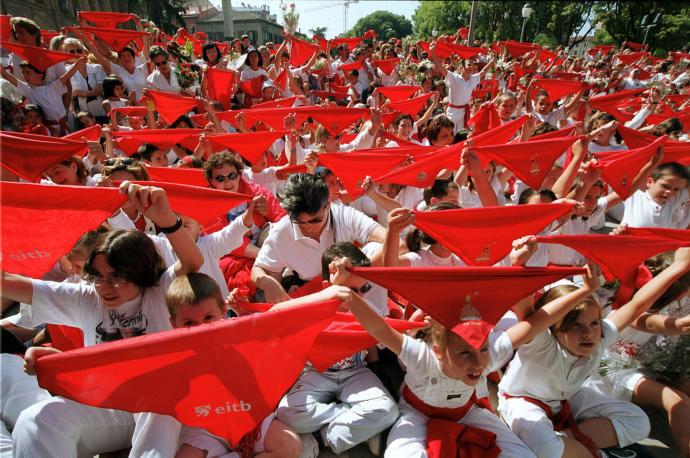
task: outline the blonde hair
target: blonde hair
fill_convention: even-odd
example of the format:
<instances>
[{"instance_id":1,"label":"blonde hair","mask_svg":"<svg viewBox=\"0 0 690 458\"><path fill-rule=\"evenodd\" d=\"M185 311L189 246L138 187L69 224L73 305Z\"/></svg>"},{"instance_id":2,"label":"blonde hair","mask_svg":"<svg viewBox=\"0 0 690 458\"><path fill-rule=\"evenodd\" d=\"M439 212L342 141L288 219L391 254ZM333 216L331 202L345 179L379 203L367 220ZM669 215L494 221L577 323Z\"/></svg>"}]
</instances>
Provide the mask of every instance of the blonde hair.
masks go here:
<instances>
[{"instance_id":1,"label":"blonde hair","mask_svg":"<svg viewBox=\"0 0 690 458\"><path fill-rule=\"evenodd\" d=\"M225 314L225 304L218 284L209 276L202 273L195 272L177 277L171 284L166 292L165 301L170 315L174 320L177 308L183 305L197 305L203 300L209 298L215 299L222 313Z\"/></svg>"},{"instance_id":2,"label":"blonde hair","mask_svg":"<svg viewBox=\"0 0 690 458\"><path fill-rule=\"evenodd\" d=\"M560 326L556 327L555 324L550 327L552 333L567 332L575 326L579 314L589 306L595 306L600 313L601 308L596 299L591 295L586 297L583 301L565 315L561 321ZM534 310L538 310L545 305L578 289L578 286L567 284L569 285L560 285L552 288L545 292L535 303Z\"/></svg>"}]
</instances>

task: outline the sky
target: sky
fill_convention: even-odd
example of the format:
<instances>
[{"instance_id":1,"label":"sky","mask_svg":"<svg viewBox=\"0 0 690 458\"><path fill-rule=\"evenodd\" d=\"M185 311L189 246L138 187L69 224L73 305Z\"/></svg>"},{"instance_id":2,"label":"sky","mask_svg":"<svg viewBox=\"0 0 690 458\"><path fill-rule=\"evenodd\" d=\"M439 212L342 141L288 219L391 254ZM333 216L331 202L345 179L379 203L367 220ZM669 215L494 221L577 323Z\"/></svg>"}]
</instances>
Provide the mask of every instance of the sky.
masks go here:
<instances>
[{"instance_id":1,"label":"sky","mask_svg":"<svg viewBox=\"0 0 690 458\"><path fill-rule=\"evenodd\" d=\"M298 30L307 35L312 35L308 30L320 27L328 27L325 38L333 38L343 33L344 1L318 0L285 0L286 4L294 3L296 12L300 14L298 25ZM356 2L349 0L347 28L352 28L359 19L379 10L383 10L404 16L412 22L412 16L419 5L419 1L406 0L402 1L362 0ZM254 6L268 5L271 13L276 15L278 23L282 23L282 13L279 0L231 0L233 7L238 7L242 4ZM220 8L221 0L210 0L213 4Z\"/></svg>"}]
</instances>

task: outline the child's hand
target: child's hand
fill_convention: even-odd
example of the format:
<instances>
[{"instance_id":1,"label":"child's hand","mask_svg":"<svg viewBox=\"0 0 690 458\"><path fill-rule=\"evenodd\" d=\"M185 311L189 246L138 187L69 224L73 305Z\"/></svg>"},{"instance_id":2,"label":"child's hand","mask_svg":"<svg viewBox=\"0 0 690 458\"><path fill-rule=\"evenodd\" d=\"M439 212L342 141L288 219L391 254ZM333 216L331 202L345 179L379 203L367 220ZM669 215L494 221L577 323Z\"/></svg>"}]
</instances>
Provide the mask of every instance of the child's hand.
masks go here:
<instances>
[{"instance_id":1,"label":"child's hand","mask_svg":"<svg viewBox=\"0 0 690 458\"><path fill-rule=\"evenodd\" d=\"M254 211L265 217L268 212L268 207L267 200L265 195L262 194L258 196L255 196L250 203L249 207L245 213L244 218L245 226L250 227L253 221L253 213ZM249 224L247 224L247 218L251 219L250 220Z\"/></svg>"},{"instance_id":2,"label":"child's hand","mask_svg":"<svg viewBox=\"0 0 690 458\"><path fill-rule=\"evenodd\" d=\"M128 202L139 212L150 218L156 224L160 227L169 227L175 224L176 218L170 208L165 191L161 188L134 184L129 181L123 181L119 189L121 194L126 194L128 198Z\"/></svg>"},{"instance_id":3,"label":"child's hand","mask_svg":"<svg viewBox=\"0 0 690 458\"><path fill-rule=\"evenodd\" d=\"M652 157L650 158L650 162L655 166L661 163L663 159L664 155L663 150L663 146L659 146Z\"/></svg>"},{"instance_id":4,"label":"child's hand","mask_svg":"<svg viewBox=\"0 0 690 458\"><path fill-rule=\"evenodd\" d=\"M627 234L628 230L628 227L627 223L622 223L611 231L611 235L629 235Z\"/></svg>"},{"instance_id":5,"label":"child's hand","mask_svg":"<svg viewBox=\"0 0 690 458\"><path fill-rule=\"evenodd\" d=\"M30 347L26 352L24 358L24 372L30 375L36 375L35 368L35 363L37 359L43 356L50 354L60 353L61 351L55 348L45 347Z\"/></svg>"},{"instance_id":6,"label":"child's hand","mask_svg":"<svg viewBox=\"0 0 690 458\"><path fill-rule=\"evenodd\" d=\"M323 290L323 294L324 300L338 299L346 303L352 299L353 291L349 288L345 286L337 285L333 285ZM338 311L349 311L349 307L344 307L343 309Z\"/></svg>"},{"instance_id":7,"label":"child's hand","mask_svg":"<svg viewBox=\"0 0 690 458\"><path fill-rule=\"evenodd\" d=\"M674 264L678 264L686 270L690 269L690 247L684 247L677 250L676 251L674 260Z\"/></svg>"},{"instance_id":8,"label":"child's hand","mask_svg":"<svg viewBox=\"0 0 690 458\"><path fill-rule=\"evenodd\" d=\"M371 176L367 176L363 181L360 186L360 187L365 195L371 197L371 195L375 193L377 188L377 186L373 179L372 180Z\"/></svg>"},{"instance_id":9,"label":"child's hand","mask_svg":"<svg viewBox=\"0 0 690 458\"><path fill-rule=\"evenodd\" d=\"M293 130L297 128L298 127L297 122L297 117L295 113L291 113L287 115L286 115L284 119L284 129L287 130Z\"/></svg>"},{"instance_id":10,"label":"child's hand","mask_svg":"<svg viewBox=\"0 0 690 458\"><path fill-rule=\"evenodd\" d=\"M408 321L417 323L418 322L424 322L426 326L419 328L411 329L405 332L411 337L416 336L417 332L421 330L431 328L431 317L424 312L424 311L420 309L416 309L410 317Z\"/></svg>"},{"instance_id":11,"label":"child's hand","mask_svg":"<svg viewBox=\"0 0 690 458\"><path fill-rule=\"evenodd\" d=\"M344 285L349 277L350 273L347 269L352 267L351 261L346 257L344 258L335 258L329 265L330 283L334 285Z\"/></svg>"},{"instance_id":12,"label":"child's hand","mask_svg":"<svg viewBox=\"0 0 690 458\"><path fill-rule=\"evenodd\" d=\"M682 334L690 334L690 314L684 317L675 319L675 326L678 331Z\"/></svg>"},{"instance_id":13,"label":"child's hand","mask_svg":"<svg viewBox=\"0 0 690 458\"><path fill-rule=\"evenodd\" d=\"M250 312L248 312L241 307L240 302L250 302L250 298L248 296L248 292L249 292L247 287L242 287L238 288L234 288L226 298L226 305L239 316L250 314Z\"/></svg>"},{"instance_id":14,"label":"child's hand","mask_svg":"<svg viewBox=\"0 0 690 458\"><path fill-rule=\"evenodd\" d=\"M514 240L512 243L512 248L510 255L511 265L516 266L524 266L537 249L537 241L535 236L531 235Z\"/></svg>"},{"instance_id":15,"label":"child's hand","mask_svg":"<svg viewBox=\"0 0 690 458\"><path fill-rule=\"evenodd\" d=\"M601 269L599 265L591 262L587 264L587 271L584 277L584 283L582 287L587 289L592 293L600 287L601 283L600 279L601 273Z\"/></svg>"},{"instance_id":16,"label":"child's hand","mask_svg":"<svg viewBox=\"0 0 690 458\"><path fill-rule=\"evenodd\" d=\"M304 160L304 164L307 169L307 174L315 174L318 163L318 152L314 150L310 150L306 155Z\"/></svg>"},{"instance_id":17,"label":"child's hand","mask_svg":"<svg viewBox=\"0 0 690 458\"><path fill-rule=\"evenodd\" d=\"M392 233L399 234L401 233L403 229L407 227L414 222L415 216L409 209L405 208L397 208L388 213L388 231Z\"/></svg>"}]
</instances>

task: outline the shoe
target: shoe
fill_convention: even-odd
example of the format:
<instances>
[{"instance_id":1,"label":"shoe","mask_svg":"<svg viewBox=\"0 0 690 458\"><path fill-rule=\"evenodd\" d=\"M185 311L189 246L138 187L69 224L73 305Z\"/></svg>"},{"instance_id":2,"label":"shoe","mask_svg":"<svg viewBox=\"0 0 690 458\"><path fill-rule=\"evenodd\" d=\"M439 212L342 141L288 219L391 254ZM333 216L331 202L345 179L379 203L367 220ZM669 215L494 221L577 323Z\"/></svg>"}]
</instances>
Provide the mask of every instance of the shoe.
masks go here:
<instances>
[{"instance_id":1,"label":"shoe","mask_svg":"<svg viewBox=\"0 0 690 458\"><path fill-rule=\"evenodd\" d=\"M319 445L315 437L310 432L305 434L300 434L300 436L302 447L302 451L299 458L317 458L319 454Z\"/></svg>"},{"instance_id":2,"label":"shoe","mask_svg":"<svg viewBox=\"0 0 690 458\"><path fill-rule=\"evenodd\" d=\"M633 450L632 450L615 447L613 448L609 448L605 450L606 456L613 458L635 458L639 455Z\"/></svg>"},{"instance_id":3,"label":"shoe","mask_svg":"<svg viewBox=\"0 0 690 458\"><path fill-rule=\"evenodd\" d=\"M378 456L381 454L381 433L379 433L369 438L366 443L370 451L373 455Z\"/></svg>"}]
</instances>

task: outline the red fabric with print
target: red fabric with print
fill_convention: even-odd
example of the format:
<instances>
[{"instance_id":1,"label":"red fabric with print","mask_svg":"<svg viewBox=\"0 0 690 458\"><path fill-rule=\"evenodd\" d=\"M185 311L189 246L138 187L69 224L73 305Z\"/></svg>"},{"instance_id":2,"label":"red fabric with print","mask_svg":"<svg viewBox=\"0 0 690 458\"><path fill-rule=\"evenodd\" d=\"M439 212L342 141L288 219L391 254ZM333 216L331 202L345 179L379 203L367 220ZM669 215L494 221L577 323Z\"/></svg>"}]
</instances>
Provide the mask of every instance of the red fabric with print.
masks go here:
<instances>
[{"instance_id":1,"label":"red fabric with print","mask_svg":"<svg viewBox=\"0 0 690 458\"><path fill-rule=\"evenodd\" d=\"M7 170L31 182L38 181L47 170L58 163L74 155L81 157L87 152L88 147L83 141L33 134L4 131L0 131L0 143L2 147L2 154L0 158L0 165Z\"/></svg>"},{"instance_id":2,"label":"red fabric with print","mask_svg":"<svg viewBox=\"0 0 690 458\"><path fill-rule=\"evenodd\" d=\"M631 189L632 182L639 171L663 144L667 136L663 136L646 146L632 150L622 151L614 155L607 155L599 159L595 166L601 169L602 177L624 201L636 190Z\"/></svg>"},{"instance_id":3,"label":"red fabric with print","mask_svg":"<svg viewBox=\"0 0 690 458\"><path fill-rule=\"evenodd\" d=\"M50 67L58 63L65 61L74 57L73 54L57 51L52 51L42 47L28 46L12 42L0 41L0 46L18 55L35 67L41 71L44 72Z\"/></svg>"},{"instance_id":4,"label":"red fabric with print","mask_svg":"<svg viewBox=\"0 0 690 458\"><path fill-rule=\"evenodd\" d=\"M383 72L387 75L391 74L398 64L402 58L390 58L392 59L373 60L373 64Z\"/></svg>"},{"instance_id":5,"label":"red fabric with print","mask_svg":"<svg viewBox=\"0 0 690 458\"><path fill-rule=\"evenodd\" d=\"M375 183L392 183L422 188L433 185L437 175L443 168L456 169L459 167L461 154L465 146L465 142L441 148L427 155L415 159L415 162L409 165L387 173L374 179Z\"/></svg>"},{"instance_id":6,"label":"red fabric with print","mask_svg":"<svg viewBox=\"0 0 690 458\"><path fill-rule=\"evenodd\" d=\"M540 86L542 88L548 93L553 102L567 95L575 94L592 86L588 83L569 80L547 79L534 79L536 85Z\"/></svg>"},{"instance_id":7,"label":"red fabric with print","mask_svg":"<svg viewBox=\"0 0 690 458\"><path fill-rule=\"evenodd\" d=\"M441 324L459 335L475 348L479 348L495 323L517 302L546 285L568 276L584 272L583 268L558 267L536 268L514 267L423 267L419 268L405 267L353 268L353 273L401 295L427 313Z\"/></svg>"},{"instance_id":8,"label":"red fabric with print","mask_svg":"<svg viewBox=\"0 0 690 458\"><path fill-rule=\"evenodd\" d=\"M332 320L340 301L329 301L296 307L285 310L247 316L193 327L170 330L43 357L36 362L36 370L39 384L53 393L93 406L127 410L131 412L153 412L173 416L185 425L201 427L216 435L226 438L234 446L274 410L284 393L299 376L316 337Z\"/></svg>"},{"instance_id":9,"label":"red fabric with print","mask_svg":"<svg viewBox=\"0 0 690 458\"><path fill-rule=\"evenodd\" d=\"M126 196L119 194L118 189L101 187L69 186L58 186L23 183L3 182L2 187L2 196L1 207L3 222L0 228L0 242L3 255L0 259L0 264L3 271L40 278L53 267L58 258L68 253L83 233L96 228L118 208L126 202Z\"/></svg>"},{"instance_id":10,"label":"red fabric with print","mask_svg":"<svg viewBox=\"0 0 690 458\"><path fill-rule=\"evenodd\" d=\"M291 40L290 60L290 64L296 67L300 66L307 62L314 54L320 52L320 46L299 39L294 36Z\"/></svg>"},{"instance_id":11,"label":"red fabric with print","mask_svg":"<svg viewBox=\"0 0 690 458\"><path fill-rule=\"evenodd\" d=\"M556 236L538 236L537 240L541 243L558 243L570 247L589 259L599 264L607 281L618 278L620 286L613 308L618 308L630 299L633 294L638 265L650 257L660 253L677 249L678 247L690 245L690 242L665 238L634 236L591 235Z\"/></svg>"},{"instance_id":12,"label":"red fabric with print","mask_svg":"<svg viewBox=\"0 0 690 458\"><path fill-rule=\"evenodd\" d=\"M113 50L119 52L129 45L131 42L146 36L146 32L111 28L107 28L85 27L83 26L76 29L80 32L86 32L94 36L99 38L110 45ZM97 44L92 40L95 46Z\"/></svg>"},{"instance_id":13,"label":"red fabric with print","mask_svg":"<svg viewBox=\"0 0 690 458\"><path fill-rule=\"evenodd\" d=\"M493 265L510 253L513 240L531 234L537 234L555 220L568 214L573 208L573 204L563 203L552 203L495 207L486 207L425 212L416 212L414 225L460 257L469 265Z\"/></svg>"},{"instance_id":14,"label":"red fabric with print","mask_svg":"<svg viewBox=\"0 0 690 458\"><path fill-rule=\"evenodd\" d=\"M134 15L130 13L106 12L98 11L78 11L77 14L78 18L84 19L100 27L114 28L118 25L134 18Z\"/></svg>"},{"instance_id":15,"label":"red fabric with print","mask_svg":"<svg viewBox=\"0 0 690 458\"><path fill-rule=\"evenodd\" d=\"M559 137L561 138L538 140L513 144L476 147L472 148L480 155L487 156L510 170L532 189L539 189L557 159L576 141L583 137Z\"/></svg>"},{"instance_id":16,"label":"red fabric with print","mask_svg":"<svg viewBox=\"0 0 690 458\"><path fill-rule=\"evenodd\" d=\"M165 121L169 125L173 124L179 117L193 110L199 106L199 100L194 97L189 97L177 94L149 89L147 92L148 96L152 98L156 106L156 110Z\"/></svg>"},{"instance_id":17,"label":"red fabric with print","mask_svg":"<svg viewBox=\"0 0 690 458\"><path fill-rule=\"evenodd\" d=\"M233 93L233 84L235 80L235 72L229 70L217 69L210 66L206 71L206 76L208 95L210 99L220 102L227 111L230 108L231 100Z\"/></svg>"},{"instance_id":18,"label":"red fabric with print","mask_svg":"<svg viewBox=\"0 0 690 458\"><path fill-rule=\"evenodd\" d=\"M411 115L414 118L416 118L419 112L426 104L428 99L433 96L434 92L433 91L426 94L410 99L390 102L387 106L397 111Z\"/></svg>"},{"instance_id":19,"label":"red fabric with print","mask_svg":"<svg viewBox=\"0 0 690 458\"><path fill-rule=\"evenodd\" d=\"M228 148L238 153L247 160L252 163L257 162L266 151L275 141L289 133L289 131L284 131L253 132L231 134L216 134L205 137L215 148L222 149Z\"/></svg>"}]
</instances>

